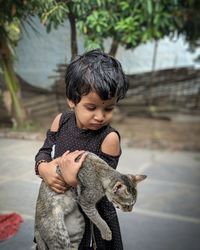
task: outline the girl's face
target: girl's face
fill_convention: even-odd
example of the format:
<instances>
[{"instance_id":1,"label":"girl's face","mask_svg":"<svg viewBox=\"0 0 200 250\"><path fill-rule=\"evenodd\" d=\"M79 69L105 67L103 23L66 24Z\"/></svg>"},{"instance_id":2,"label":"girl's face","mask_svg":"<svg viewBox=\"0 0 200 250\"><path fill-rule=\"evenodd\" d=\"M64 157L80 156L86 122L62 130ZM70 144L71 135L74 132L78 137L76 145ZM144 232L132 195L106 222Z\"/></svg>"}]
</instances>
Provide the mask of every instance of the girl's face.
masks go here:
<instances>
[{"instance_id":1,"label":"girl's face","mask_svg":"<svg viewBox=\"0 0 200 250\"><path fill-rule=\"evenodd\" d=\"M68 101L70 108L74 108L76 119L76 121L78 128L84 129L97 130L108 124L109 124L112 119L113 111L117 101L117 100L116 96L108 100L103 100L94 92L90 92L90 93L82 97L79 103L78 104L74 104L73 102L68 100Z\"/></svg>"}]
</instances>

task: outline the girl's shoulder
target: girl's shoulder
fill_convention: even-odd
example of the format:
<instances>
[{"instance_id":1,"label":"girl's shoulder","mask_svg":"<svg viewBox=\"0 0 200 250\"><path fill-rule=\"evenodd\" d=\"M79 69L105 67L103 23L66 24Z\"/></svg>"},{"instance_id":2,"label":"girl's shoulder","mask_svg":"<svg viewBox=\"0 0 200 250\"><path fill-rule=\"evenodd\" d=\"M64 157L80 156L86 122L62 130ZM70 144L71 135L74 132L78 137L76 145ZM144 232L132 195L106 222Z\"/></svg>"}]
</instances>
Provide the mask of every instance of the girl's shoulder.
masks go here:
<instances>
[{"instance_id":1,"label":"girl's shoulder","mask_svg":"<svg viewBox=\"0 0 200 250\"><path fill-rule=\"evenodd\" d=\"M61 125L61 124L65 123L71 119L74 115L74 112L70 111L65 111L61 113L60 122L59 124Z\"/></svg>"},{"instance_id":2,"label":"girl's shoulder","mask_svg":"<svg viewBox=\"0 0 200 250\"><path fill-rule=\"evenodd\" d=\"M119 158L120 158L121 152L120 139L120 135L118 131L114 128L109 125L106 127L105 127L101 134L100 138L100 145L98 154L100 158L101 158L107 162L109 166L113 167L115 170L117 166Z\"/></svg>"},{"instance_id":3,"label":"girl's shoulder","mask_svg":"<svg viewBox=\"0 0 200 250\"><path fill-rule=\"evenodd\" d=\"M68 122L73 115L73 112L69 111L64 111L66 112L63 112L59 114L55 117L53 122L51 126L51 131L54 132L58 132L62 126Z\"/></svg>"},{"instance_id":4,"label":"girl's shoulder","mask_svg":"<svg viewBox=\"0 0 200 250\"><path fill-rule=\"evenodd\" d=\"M116 138L116 136L119 140L120 142L120 135L118 131L110 125L108 125L102 129L100 137L104 140L107 136L111 137L112 139L112 137Z\"/></svg>"}]
</instances>

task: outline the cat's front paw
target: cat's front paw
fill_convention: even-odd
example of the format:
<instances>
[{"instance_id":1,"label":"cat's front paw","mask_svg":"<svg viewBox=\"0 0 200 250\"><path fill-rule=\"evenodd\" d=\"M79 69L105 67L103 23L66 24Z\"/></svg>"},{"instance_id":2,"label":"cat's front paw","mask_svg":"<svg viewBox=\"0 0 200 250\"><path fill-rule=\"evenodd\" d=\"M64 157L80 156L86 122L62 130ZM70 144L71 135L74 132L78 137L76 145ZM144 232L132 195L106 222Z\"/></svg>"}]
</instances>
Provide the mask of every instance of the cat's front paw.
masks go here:
<instances>
[{"instance_id":1,"label":"cat's front paw","mask_svg":"<svg viewBox=\"0 0 200 250\"><path fill-rule=\"evenodd\" d=\"M112 233L110 229L108 227L105 231L101 232L101 235L103 239L108 241L112 240Z\"/></svg>"}]
</instances>

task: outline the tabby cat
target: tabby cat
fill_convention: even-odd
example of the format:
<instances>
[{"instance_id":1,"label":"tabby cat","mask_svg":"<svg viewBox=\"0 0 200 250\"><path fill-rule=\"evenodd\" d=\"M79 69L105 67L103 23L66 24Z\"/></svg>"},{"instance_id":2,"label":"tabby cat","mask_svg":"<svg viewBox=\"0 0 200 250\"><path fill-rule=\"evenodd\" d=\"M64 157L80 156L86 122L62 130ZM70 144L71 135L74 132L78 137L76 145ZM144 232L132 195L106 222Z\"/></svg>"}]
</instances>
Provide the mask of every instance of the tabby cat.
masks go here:
<instances>
[{"instance_id":1,"label":"tabby cat","mask_svg":"<svg viewBox=\"0 0 200 250\"><path fill-rule=\"evenodd\" d=\"M112 233L106 222L100 216L96 208L96 204L103 196L107 196L108 200L123 211L131 211L136 201L137 195L136 184L145 179L146 175L125 175L120 173L109 166L108 164L93 153L88 153L78 173L78 184L76 188L72 188L63 194L58 194L53 191L42 181L40 188L36 206L35 223L35 237L38 250L77 250L84 233L84 220L83 216L79 210L78 205L79 204L84 212L89 218L99 229L104 240L112 240Z\"/></svg>"}]
</instances>

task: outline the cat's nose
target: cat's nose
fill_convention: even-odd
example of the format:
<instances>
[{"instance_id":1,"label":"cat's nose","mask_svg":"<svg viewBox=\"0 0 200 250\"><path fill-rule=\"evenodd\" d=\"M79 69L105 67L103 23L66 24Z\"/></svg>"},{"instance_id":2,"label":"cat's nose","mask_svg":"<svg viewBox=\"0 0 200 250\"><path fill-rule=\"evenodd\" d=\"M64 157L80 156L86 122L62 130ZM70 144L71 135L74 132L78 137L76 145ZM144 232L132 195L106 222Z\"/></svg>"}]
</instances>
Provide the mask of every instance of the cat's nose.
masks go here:
<instances>
[{"instance_id":1,"label":"cat's nose","mask_svg":"<svg viewBox=\"0 0 200 250\"><path fill-rule=\"evenodd\" d=\"M132 211L133 206L129 205L128 208L129 213L131 211Z\"/></svg>"},{"instance_id":2,"label":"cat's nose","mask_svg":"<svg viewBox=\"0 0 200 250\"><path fill-rule=\"evenodd\" d=\"M132 205L127 205L123 207L123 211L126 212L131 212L133 207Z\"/></svg>"}]
</instances>

